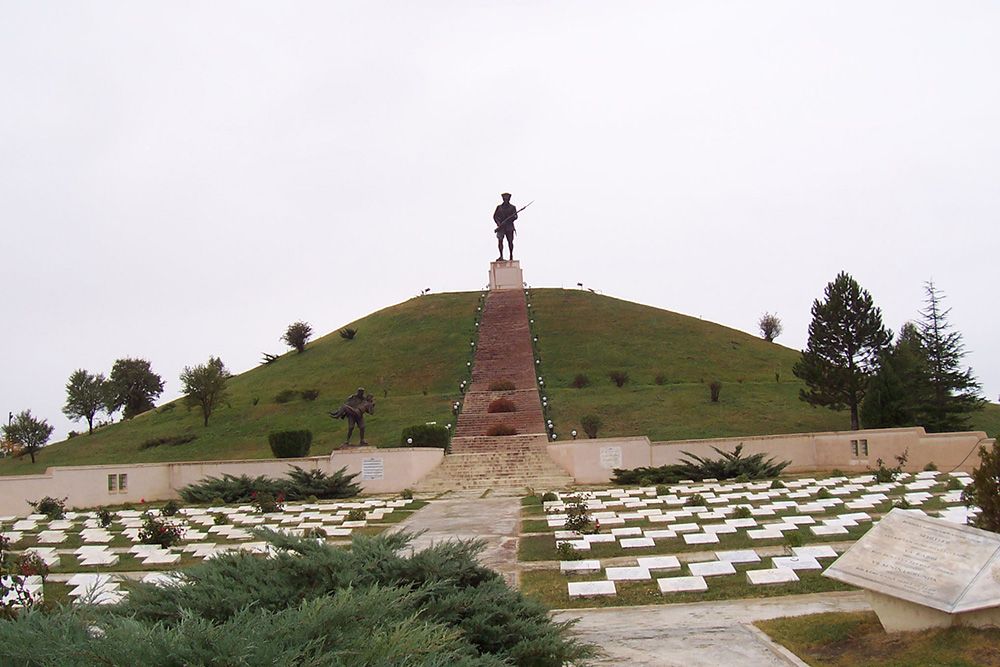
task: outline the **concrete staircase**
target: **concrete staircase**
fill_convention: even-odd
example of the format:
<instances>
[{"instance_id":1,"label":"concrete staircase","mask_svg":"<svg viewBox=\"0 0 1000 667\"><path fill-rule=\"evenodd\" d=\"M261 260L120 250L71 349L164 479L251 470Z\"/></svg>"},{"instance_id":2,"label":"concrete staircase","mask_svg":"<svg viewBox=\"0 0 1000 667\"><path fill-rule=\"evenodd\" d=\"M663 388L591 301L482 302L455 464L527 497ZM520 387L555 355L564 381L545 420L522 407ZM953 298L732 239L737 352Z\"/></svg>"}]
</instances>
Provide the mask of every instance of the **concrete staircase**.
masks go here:
<instances>
[{"instance_id":1,"label":"concrete staircase","mask_svg":"<svg viewBox=\"0 0 1000 667\"><path fill-rule=\"evenodd\" d=\"M542 491L567 488L574 480L548 457L545 420L538 391L525 297L523 289L493 289L488 294L479 328L479 335L470 384L463 400L463 408L456 424L450 452L441 464L418 484L416 490L423 494L435 494L450 490L485 490L522 492L526 488ZM489 403L501 397L511 400L517 409L513 412L488 413ZM488 429L498 423L514 426L518 435L493 437L486 435ZM498 381L513 382L514 390L491 391L489 386Z\"/></svg>"}]
</instances>

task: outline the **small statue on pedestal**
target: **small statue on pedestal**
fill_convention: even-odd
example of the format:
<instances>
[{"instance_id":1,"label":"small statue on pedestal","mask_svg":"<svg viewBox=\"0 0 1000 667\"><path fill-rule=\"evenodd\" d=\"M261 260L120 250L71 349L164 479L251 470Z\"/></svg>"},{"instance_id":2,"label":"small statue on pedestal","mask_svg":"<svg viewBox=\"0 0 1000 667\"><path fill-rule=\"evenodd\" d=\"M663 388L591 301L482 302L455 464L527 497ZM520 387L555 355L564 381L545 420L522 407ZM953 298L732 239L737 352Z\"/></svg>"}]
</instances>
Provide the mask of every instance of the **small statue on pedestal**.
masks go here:
<instances>
[{"instance_id":1,"label":"small statue on pedestal","mask_svg":"<svg viewBox=\"0 0 1000 667\"><path fill-rule=\"evenodd\" d=\"M349 445L351 436L355 427L358 426L360 435L359 445L363 446L368 444L365 440L365 428L364 413L373 414L375 402L372 393L365 394L364 388L358 388L357 392L346 399L345 403L340 406L336 411L327 413L335 419L348 419L348 431L344 446Z\"/></svg>"}]
</instances>

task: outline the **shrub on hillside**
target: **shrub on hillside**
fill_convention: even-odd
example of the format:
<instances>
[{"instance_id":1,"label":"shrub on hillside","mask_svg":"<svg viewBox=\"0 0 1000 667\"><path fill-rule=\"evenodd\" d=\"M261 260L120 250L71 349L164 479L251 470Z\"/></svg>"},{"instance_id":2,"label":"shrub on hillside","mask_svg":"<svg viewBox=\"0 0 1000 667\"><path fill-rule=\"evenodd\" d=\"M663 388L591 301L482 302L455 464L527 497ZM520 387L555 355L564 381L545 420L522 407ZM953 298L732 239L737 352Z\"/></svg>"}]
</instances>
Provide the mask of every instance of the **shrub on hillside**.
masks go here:
<instances>
[{"instance_id":1,"label":"shrub on hillside","mask_svg":"<svg viewBox=\"0 0 1000 667\"><path fill-rule=\"evenodd\" d=\"M268 434L268 442L271 450L276 458L299 458L308 456L312 441L312 432L308 430L288 430L286 431L273 431Z\"/></svg>"},{"instance_id":2,"label":"shrub on hillside","mask_svg":"<svg viewBox=\"0 0 1000 667\"><path fill-rule=\"evenodd\" d=\"M345 328L339 331L339 335L346 340L353 340L358 332L358 330L351 328Z\"/></svg>"},{"instance_id":3,"label":"shrub on hillside","mask_svg":"<svg viewBox=\"0 0 1000 667\"><path fill-rule=\"evenodd\" d=\"M665 373L659 373L654 377L654 381L656 385L661 386L667 383L669 379Z\"/></svg>"},{"instance_id":4,"label":"shrub on hillside","mask_svg":"<svg viewBox=\"0 0 1000 667\"><path fill-rule=\"evenodd\" d=\"M570 624L553 621L544 606L507 585L502 576L476 562L482 545L472 542L444 542L414 553L409 547L411 535L354 536L350 549L262 530L261 535L276 551L266 559L228 552L184 570L184 585L161 586L136 582L125 599L96 617L91 609L67 605L45 614L25 614L0 624L0 663L90 665L98 655L102 664L187 665L229 664L262 665L411 665L415 667L491 667L495 666L550 667L582 663L594 652L573 637Z\"/></svg>"},{"instance_id":5,"label":"shrub on hillside","mask_svg":"<svg viewBox=\"0 0 1000 667\"><path fill-rule=\"evenodd\" d=\"M590 385L590 380L587 375L582 373L578 373L571 382L570 386L573 388L584 388Z\"/></svg>"},{"instance_id":6,"label":"shrub on hillside","mask_svg":"<svg viewBox=\"0 0 1000 667\"><path fill-rule=\"evenodd\" d=\"M765 453L758 453L743 458L742 453L743 445L741 442L732 453L727 453L715 447L711 448L723 457L715 460L683 452L687 459L678 464L670 464L658 467L641 467L629 470L615 469L613 473L614 484L630 485L669 484L688 479L698 481L710 478L721 480L733 479L743 476L748 480L757 479L768 479L777 477L783 469L789 465L791 461L775 462L773 457L765 460Z\"/></svg>"},{"instance_id":7,"label":"shrub on hillside","mask_svg":"<svg viewBox=\"0 0 1000 667\"><path fill-rule=\"evenodd\" d=\"M401 434L400 446L405 447L433 447L445 449L447 451L449 447L449 431L446 427L435 424L422 424L410 426L404 429Z\"/></svg>"},{"instance_id":8,"label":"shrub on hillside","mask_svg":"<svg viewBox=\"0 0 1000 667\"><path fill-rule=\"evenodd\" d=\"M187 435L163 436L147 439L140 444L139 449L144 450L161 446L178 446L192 441L198 437L192 433Z\"/></svg>"},{"instance_id":9,"label":"shrub on hillside","mask_svg":"<svg viewBox=\"0 0 1000 667\"><path fill-rule=\"evenodd\" d=\"M500 397L490 402L487 412L490 413L504 413L515 412L517 409L513 401L504 397Z\"/></svg>"},{"instance_id":10,"label":"shrub on hillside","mask_svg":"<svg viewBox=\"0 0 1000 667\"><path fill-rule=\"evenodd\" d=\"M307 323L299 321L288 326L285 333L281 338L286 344L295 349L300 353L304 352L307 342L312 337L312 327Z\"/></svg>"},{"instance_id":11,"label":"shrub on hillside","mask_svg":"<svg viewBox=\"0 0 1000 667\"><path fill-rule=\"evenodd\" d=\"M293 389L284 389L277 394L273 399L276 404L284 404L293 401L300 397L300 391Z\"/></svg>"},{"instance_id":12,"label":"shrub on hillside","mask_svg":"<svg viewBox=\"0 0 1000 667\"><path fill-rule=\"evenodd\" d=\"M320 390L314 388L312 389L307 389L302 391L300 395L301 395L302 400L308 401L310 402L316 400L320 394Z\"/></svg>"},{"instance_id":13,"label":"shrub on hillside","mask_svg":"<svg viewBox=\"0 0 1000 667\"><path fill-rule=\"evenodd\" d=\"M178 492L184 501L193 504L233 504L251 502L255 494L268 493L276 497L281 493L287 500L302 500L312 495L324 499L334 499L352 497L360 493L360 487L353 481L358 473L346 474L346 467L330 474L317 470L305 471L295 465L286 473L287 479L274 479L263 476L252 478L246 475L236 476L223 474L221 478L207 477L194 484L181 488Z\"/></svg>"},{"instance_id":14,"label":"shrub on hillside","mask_svg":"<svg viewBox=\"0 0 1000 667\"><path fill-rule=\"evenodd\" d=\"M510 436L517 435L517 432L516 428L510 425L502 423L496 423L488 428L486 435L495 437L502 436Z\"/></svg>"},{"instance_id":15,"label":"shrub on hillside","mask_svg":"<svg viewBox=\"0 0 1000 667\"><path fill-rule=\"evenodd\" d=\"M510 391L515 390L516 386L512 381L508 380L498 380L492 382L489 387L489 391Z\"/></svg>"},{"instance_id":16,"label":"shrub on hillside","mask_svg":"<svg viewBox=\"0 0 1000 667\"><path fill-rule=\"evenodd\" d=\"M599 430L603 425L603 421L599 415L593 414L588 414L581 417L580 422L582 428L589 438L596 438Z\"/></svg>"},{"instance_id":17,"label":"shrub on hillside","mask_svg":"<svg viewBox=\"0 0 1000 667\"><path fill-rule=\"evenodd\" d=\"M616 386L620 388L630 380L629 376L627 372L622 370L615 370L610 372L609 371L609 376Z\"/></svg>"},{"instance_id":18,"label":"shrub on hillside","mask_svg":"<svg viewBox=\"0 0 1000 667\"><path fill-rule=\"evenodd\" d=\"M714 380L709 384L710 392L710 397L712 402L718 402L719 400L722 387L722 382L718 380Z\"/></svg>"}]
</instances>

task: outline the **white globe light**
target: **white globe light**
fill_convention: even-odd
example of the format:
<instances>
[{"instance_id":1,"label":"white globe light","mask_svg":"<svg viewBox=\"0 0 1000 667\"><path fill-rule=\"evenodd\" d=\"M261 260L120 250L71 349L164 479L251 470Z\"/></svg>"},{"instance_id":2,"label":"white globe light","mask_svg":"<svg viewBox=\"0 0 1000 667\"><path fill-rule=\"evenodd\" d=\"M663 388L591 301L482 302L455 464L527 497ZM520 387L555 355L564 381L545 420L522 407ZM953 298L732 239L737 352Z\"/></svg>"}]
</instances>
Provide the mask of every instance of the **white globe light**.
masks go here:
<instances>
[{"instance_id":1,"label":"white globe light","mask_svg":"<svg viewBox=\"0 0 1000 667\"><path fill-rule=\"evenodd\" d=\"M411 444L413 443L413 439L411 438L407 438L407 444Z\"/></svg>"}]
</instances>

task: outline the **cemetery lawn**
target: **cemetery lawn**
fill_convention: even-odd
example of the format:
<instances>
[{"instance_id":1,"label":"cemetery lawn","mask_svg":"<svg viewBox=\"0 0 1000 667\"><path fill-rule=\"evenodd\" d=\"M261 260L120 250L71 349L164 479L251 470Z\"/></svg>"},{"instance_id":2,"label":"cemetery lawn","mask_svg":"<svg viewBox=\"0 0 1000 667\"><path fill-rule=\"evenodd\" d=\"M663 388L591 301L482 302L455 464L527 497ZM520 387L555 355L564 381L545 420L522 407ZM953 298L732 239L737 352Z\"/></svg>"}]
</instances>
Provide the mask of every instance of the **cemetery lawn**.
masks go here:
<instances>
[{"instance_id":1,"label":"cemetery lawn","mask_svg":"<svg viewBox=\"0 0 1000 667\"><path fill-rule=\"evenodd\" d=\"M929 665L946 665L958 667L986 667L1000 664L1000 634L994 629L955 628L918 632L886 634L872 611L851 613L831 613L756 622L756 626L809 664L818 667L854 667L858 665L869 667L923 667Z\"/></svg>"},{"instance_id":2,"label":"cemetery lawn","mask_svg":"<svg viewBox=\"0 0 1000 667\"><path fill-rule=\"evenodd\" d=\"M459 383L469 378L481 292L435 294L411 299L344 325L359 330L354 340L344 340L336 330L309 343L304 353L286 352L275 361L239 373L229 381L229 404L214 411L206 428L199 411L189 409L179 398L129 420L102 427L89 436L84 422L79 422L83 434L42 448L34 465L28 458L0 458L0 475L43 474L49 466L59 466L273 458L266 437L273 430L306 429L313 431L312 455L323 456L340 447L346 434L346 423L327 416L361 385L376 398L375 414L367 416L367 441L375 447L399 447L403 428L428 422L453 423L452 405L461 398ZM647 435L653 441L843 430L849 429L848 413L810 407L797 397L804 385L790 373L801 353L745 332L684 315L579 290L532 289L528 300L549 414L560 440L585 437L579 422L583 414L598 413L603 421L598 437ZM974 416L970 426L992 436L1000 432L1000 405L991 404ZM708 384L716 379L723 383L719 403L710 402ZM626 371L630 380L620 389L609 379L609 371ZM587 375L590 385L579 389L571 386L577 374ZM282 351L277 337L287 323L277 323L273 353ZM304 390L318 390L318 398L311 401L300 398ZM176 390L178 379L164 376L167 390ZM276 400L283 392L292 395L287 403Z\"/></svg>"}]
</instances>

